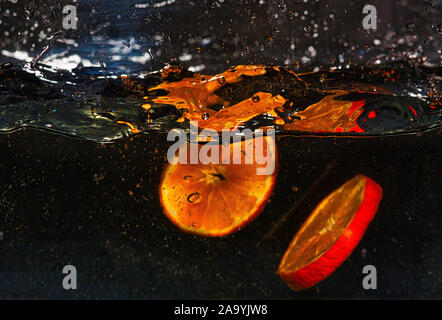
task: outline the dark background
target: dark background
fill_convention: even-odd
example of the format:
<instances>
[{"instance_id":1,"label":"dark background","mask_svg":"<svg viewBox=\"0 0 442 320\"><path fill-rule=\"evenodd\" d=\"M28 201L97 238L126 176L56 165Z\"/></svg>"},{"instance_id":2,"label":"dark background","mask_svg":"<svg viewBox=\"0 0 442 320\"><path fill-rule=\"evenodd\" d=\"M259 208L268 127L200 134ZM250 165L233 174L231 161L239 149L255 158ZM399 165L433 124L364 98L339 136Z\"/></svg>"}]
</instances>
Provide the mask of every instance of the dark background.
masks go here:
<instances>
[{"instance_id":1,"label":"dark background","mask_svg":"<svg viewBox=\"0 0 442 320\"><path fill-rule=\"evenodd\" d=\"M442 190L442 172L440 168L441 130L420 135L394 136L373 139L354 139L281 137L277 140L280 158L277 183L272 198L260 216L243 230L224 238L208 239L182 233L162 213L157 190L162 168L166 165L164 137L158 134L139 135L130 140L104 146L100 144L27 129L12 135L0 135L1 161L0 210L3 236L0 242L0 297L7 298L114 298L190 299L381 298L440 298L442 255L440 197ZM346 180L361 172L379 183L385 191L379 210L359 245L339 269L323 282L308 290L298 293L288 288L276 274L278 264L293 235L317 203ZM78 291L67 291L62 288L62 269L67 263L76 266L78 273ZM368 264L376 266L378 274L378 290L367 291L362 288L362 268ZM306 194L305 199L269 239L263 238L283 214L298 202ZM311 192L309 190L318 178L320 182Z\"/></svg>"},{"instance_id":2,"label":"dark background","mask_svg":"<svg viewBox=\"0 0 442 320\"><path fill-rule=\"evenodd\" d=\"M67 57L77 55L97 66L101 60L110 70L157 70L172 59L178 59L185 67L198 66L208 73L223 71L232 65L256 63L299 66L303 69L312 69L319 65L327 66L341 64L397 60L411 56L424 58L436 65L440 63L442 40L441 36L442 28L440 19L442 2L438 0L373 0L368 3L377 7L378 19L377 30L367 32L362 27L364 1L330 0L326 1L278 0L171 1L165 6L166 1L137 0L117 1L111 0L76 1L78 30L69 30L54 43L52 52L46 57L56 54ZM76 3L68 0L54 1L12 1L2 0L0 13L1 47L9 52L20 51L32 57L41 51L48 37L58 31L62 31L63 5ZM135 63L129 58L143 56L149 51L153 54L153 62ZM72 40L66 43L62 38ZM62 63L57 66L67 68Z\"/></svg>"},{"instance_id":3,"label":"dark background","mask_svg":"<svg viewBox=\"0 0 442 320\"><path fill-rule=\"evenodd\" d=\"M0 136L0 298L96 298L207 299L224 298L244 299L339 298L440 298L442 285L441 213L442 172L440 168L441 130L415 135L361 139L278 137L280 164L275 192L263 213L244 230L222 239L206 239L181 233L163 216L157 190L161 172L166 163L164 137L159 134L151 133L105 145L29 129ZM378 31L368 33L361 29L363 1L265 1L262 5L255 1L178 1L162 7L135 8L134 3L156 4L162 1L135 1L78 1L79 28L54 42L47 61L63 67L63 59L99 64L101 60L109 71L156 70L172 59L177 59L186 67L204 66L203 72L219 72L231 65L250 63L290 64L306 70L349 62L372 63L379 59L384 62L412 56L440 65L440 1L370 1L378 10ZM384 196L377 214L356 250L333 275L312 289L299 293L291 291L275 273L280 260L290 240L305 218L322 198L348 179L359 173L367 174L384 188ZM61 29L62 7L72 1L2 1L0 3L1 61L15 61L22 56L27 61L41 51L45 43L44 37ZM78 272L78 291L65 291L62 287L62 268L69 263L75 265ZM362 267L368 264L376 265L378 272L378 290L367 291L362 288ZM264 241L263 237L282 215L299 201L304 193L308 195L273 236ZM129 58L144 55L150 49L154 62L136 63ZM310 187L319 177L321 182L309 193ZM76 44L68 44L63 39L73 39ZM190 60L178 58L191 54Z\"/></svg>"}]
</instances>

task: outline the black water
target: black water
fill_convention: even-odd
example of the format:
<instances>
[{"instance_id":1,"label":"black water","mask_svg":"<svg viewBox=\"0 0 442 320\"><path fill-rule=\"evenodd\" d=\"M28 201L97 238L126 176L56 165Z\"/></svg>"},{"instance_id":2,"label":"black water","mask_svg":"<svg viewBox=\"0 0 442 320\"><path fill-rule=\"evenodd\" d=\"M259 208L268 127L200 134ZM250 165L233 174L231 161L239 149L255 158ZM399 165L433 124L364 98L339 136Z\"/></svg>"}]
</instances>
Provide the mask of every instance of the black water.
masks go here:
<instances>
[{"instance_id":1,"label":"black water","mask_svg":"<svg viewBox=\"0 0 442 320\"><path fill-rule=\"evenodd\" d=\"M182 233L164 217L158 199L158 185L168 146L161 126L171 124L158 119L156 129L145 126L145 118L140 117L140 97L114 96L108 100L102 94L115 74L138 74L160 69L173 57L188 69L211 73L224 71L231 65L256 63L289 65L301 71L324 70L349 64L374 66L378 59L382 64L411 59L418 68L440 68L440 1L372 1L382 15L378 32L365 33L360 27L362 4L336 1L302 3L283 1L226 1L200 2L180 1L159 7L135 8L135 3L158 3L162 1L98 1L79 1L80 29L68 31L63 37L75 42L54 41L50 52L41 58L37 75L25 65L43 49L46 41L37 35L42 30L49 34L61 29L60 9L69 1L0 2L1 62L13 61L18 75L1 95L0 176L0 298L269 298L440 298L442 286L442 253L440 205L442 201L441 130L436 124L431 130L397 135L379 135L368 138L294 136L279 134L277 139L280 161L275 191L263 214L242 231L221 239L207 239ZM355 251L333 275L313 288L300 293L291 291L275 273L283 253L298 228L321 198L358 173L366 174L384 188L384 196L377 214ZM115 126L114 107L117 102L126 120L136 121L146 133L134 135L125 128ZM78 291L67 291L62 288L63 265L74 264L78 272ZM362 268L368 264L376 266L378 273L378 290L369 291L362 289ZM406 87L413 98L428 102L425 94L432 86L415 75ZM285 212L296 205L296 210L269 238L264 237ZM91 76L79 87L65 82L85 74ZM108 116L89 118L91 104ZM27 20L24 7L27 3L36 11ZM37 20L34 35L25 34ZM21 59L15 52L26 52L28 58ZM82 108L70 109L76 103L89 112L86 116ZM440 93L440 74L434 81ZM136 63L130 57L144 57ZM90 124L97 124L97 130L90 130Z\"/></svg>"},{"instance_id":2,"label":"black water","mask_svg":"<svg viewBox=\"0 0 442 320\"><path fill-rule=\"evenodd\" d=\"M31 130L26 130L9 136L1 135L0 141L3 152L1 166L2 184L1 188L2 238L0 242L2 297L79 298L274 298L336 297L418 298L439 296L442 281L439 270L442 260L439 205L442 188L442 172L439 167L441 146L435 143L441 136L441 131L415 136L390 137L377 139L355 139L279 138L280 163L276 188L270 202L259 218L240 232L222 239L206 239L181 233L162 214L158 199L157 188L167 146L158 135L138 136L132 141L119 142L105 147L99 144ZM358 173L366 174L384 187L384 197L378 212L361 242L347 261L329 278L312 289L299 293L292 292L279 278L275 272L284 251L292 236L315 204L336 187ZM263 237L286 210L290 209L320 176L321 182L271 237L264 241ZM61 287L63 265L74 264L78 271L78 291L66 291ZM378 268L378 291L367 291L362 288L362 267L368 263Z\"/></svg>"}]
</instances>

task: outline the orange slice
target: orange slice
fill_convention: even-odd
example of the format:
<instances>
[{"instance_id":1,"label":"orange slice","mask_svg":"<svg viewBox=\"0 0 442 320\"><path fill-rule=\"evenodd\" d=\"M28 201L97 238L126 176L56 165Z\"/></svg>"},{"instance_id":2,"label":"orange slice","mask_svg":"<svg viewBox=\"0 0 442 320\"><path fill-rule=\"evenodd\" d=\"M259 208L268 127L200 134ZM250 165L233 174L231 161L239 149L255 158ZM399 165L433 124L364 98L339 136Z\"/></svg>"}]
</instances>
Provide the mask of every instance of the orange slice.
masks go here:
<instances>
[{"instance_id":1,"label":"orange slice","mask_svg":"<svg viewBox=\"0 0 442 320\"><path fill-rule=\"evenodd\" d=\"M169 163L164 170L159 188L160 200L166 216L183 231L194 234L213 237L227 235L239 229L257 217L266 204L272 192L276 180L277 153L274 138L269 136L262 136L224 146L216 146L219 150L219 164L203 164L199 162L195 164L175 164ZM265 168L266 164L261 161L257 160L255 155L247 165L244 155L246 151L255 150L257 143L262 143L264 152L263 156L274 164L274 172L264 175L259 175L257 170ZM239 147L241 151L241 159L240 164L233 164L234 151ZM222 164L222 156L230 148L230 164ZM187 144L188 152L191 147ZM174 161L179 158L176 154Z\"/></svg>"},{"instance_id":2,"label":"orange slice","mask_svg":"<svg viewBox=\"0 0 442 320\"><path fill-rule=\"evenodd\" d=\"M314 210L296 234L284 255L277 271L281 278L292 288L297 291L309 288L328 277L343 263L360 241L365 231L375 214L382 196L382 188L375 182L366 176L358 175L344 184L325 198Z\"/></svg>"}]
</instances>

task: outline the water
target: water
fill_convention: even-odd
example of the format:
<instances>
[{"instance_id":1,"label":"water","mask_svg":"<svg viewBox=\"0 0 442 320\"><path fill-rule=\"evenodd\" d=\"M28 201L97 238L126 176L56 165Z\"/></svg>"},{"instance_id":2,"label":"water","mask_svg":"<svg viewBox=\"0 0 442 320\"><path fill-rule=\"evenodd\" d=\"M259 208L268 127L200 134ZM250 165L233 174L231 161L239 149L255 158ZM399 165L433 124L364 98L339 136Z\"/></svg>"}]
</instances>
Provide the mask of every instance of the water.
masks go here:
<instances>
[{"instance_id":1,"label":"water","mask_svg":"<svg viewBox=\"0 0 442 320\"><path fill-rule=\"evenodd\" d=\"M207 108L211 115L207 120L202 117L206 111L192 112L154 101L168 96L157 90L151 95L149 89L162 83L165 72L145 73L121 78L97 76L94 69L85 68L71 75L39 65L36 71L9 65L1 71L2 99L0 144L4 154L0 168L2 172L3 250L3 272L4 296L30 298L29 287L41 297L67 297L67 293L57 286L58 265L72 263L82 271L83 282L84 289L74 297L222 298L345 297L363 297L368 294L359 286L361 268L368 263L378 265L386 278L377 294L384 297L435 296L441 280L436 271L441 260L438 205L442 178L439 168L441 111L428 79L438 83L440 69L421 67L405 68L400 64L388 68L338 70L302 75L300 83L296 76L269 68L271 75L264 79L249 77L245 83L238 82L230 97L218 92L233 105L249 99L256 105L258 92L273 91L299 103L273 114L258 114L241 124L241 128L273 127L277 129L277 142L280 158L277 184L271 200L259 218L241 231L223 239L204 239L182 233L163 216L156 191L167 152L166 132L175 127L187 128L191 115L200 118L200 124L216 117L217 111ZM275 274L279 260L295 231L318 202L336 187L358 173L366 174L383 186L385 194L379 213L355 252L331 278L314 288L302 293L291 292ZM368 108L376 108L378 121L364 124L372 109L361 112L358 120L363 131L337 132L334 125L318 129L301 126L291 128L297 119L306 107L334 94L330 92L343 93L343 101L367 101ZM392 83L385 80L385 70L398 70L403 80ZM200 76L178 69L178 74L166 73L179 84L183 73L193 81ZM410 284L397 287L398 278L405 277ZM37 272L44 280L29 281ZM223 117L214 122L224 124L227 118ZM414 85L409 85L410 78L415 80Z\"/></svg>"},{"instance_id":2,"label":"water","mask_svg":"<svg viewBox=\"0 0 442 320\"><path fill-rule=\"evenodd\" d=\"M143 4L135 1L117 2L79 1L80 30L63 31L57 14L65 2L48 5L1 3L2 48L0 58L0 191L0 296L11 298L237 298L407 298L440 297L442 279L439 272L442 261L440 204L442 188L441 151L441 90L439 2L401 1L373 3L383 15L378 32L364 32L360 27L360 8L356 5L345 10L336 2L291 3L283 1L231 2L226 0L200 5L187 1ZM201 127L275 128L279 153L278 177L273 195L262 214L244 229L225 238L207 239L182 233L163 215L157 190L166 161L168 131L174 128L188 129L190 120L197 120ZM293 292L276 275L277 266L293 235L320 200L355 174L365 174L384 187L384 197L378 212L353 254L327 280L304 292ZM61 287L63 265L74 264L79 272L79 291L66 291ZM362 288L362 269L367 263L378 267L378 291L367 291ZM47 42L59 30L64 34ZM253 66L245 73L243 65ZM191 94L181 90L186 85Z\"/></svg>"},{"instance_id":3,"label":"water","mask_svg":"<svg viewBox=\"0 0 442 320\"><path fill-rule=\"evenodd\" d=\"M415 65L410 61L375 67L352 66L344 69L334 68L325 71L298 73L287 67L255 66L237 66L217 75L202 75L188 71L178 65L167 66L158 72L146 72L121 76L102 73L94 68L80 67L69 73L41 65L37 68L27 65L23 68L9 64L2 65L0 79L2 88L1 103L0 131L6 133L26 127L41 129L99 142L109 142L135 134L153 131L167 132L174 128L189 128L189 121L200 121L200 126L217 130L239 128L255 129L270 126L279 132L290 134L355 135L367 136L423 132L440 127L442 114L438 89L442 74L440 67L430 67Z\"/></svg>"}]
</instances>

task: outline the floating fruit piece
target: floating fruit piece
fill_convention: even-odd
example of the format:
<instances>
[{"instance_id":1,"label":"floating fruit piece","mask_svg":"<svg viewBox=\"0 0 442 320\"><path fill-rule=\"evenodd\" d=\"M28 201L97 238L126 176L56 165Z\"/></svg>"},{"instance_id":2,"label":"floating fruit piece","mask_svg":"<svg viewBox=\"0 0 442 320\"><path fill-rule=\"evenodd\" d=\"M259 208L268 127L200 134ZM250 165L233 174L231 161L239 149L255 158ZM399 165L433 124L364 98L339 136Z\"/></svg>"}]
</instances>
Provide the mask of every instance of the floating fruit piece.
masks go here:
<instances>
[{"instance_id":1,"label":"floating fruit piece","mask_svg":"<svg viewBox=\"0 0 442 320\"><path fill-rule=\"evenodd\" d=\"M327 96L317 103L310 105L306 109L296 113L296 116L300 119L285 125L283 129L290 131L319 132L326 132L330 133L334 132L347 133L354 132L359 133L364 132L357 123L357 119L363 111L363 108L365 101L350 101L337 99L344 96L348 93L343 91L332 95Z\"/></svg>"},{"instance_id":2,"label":"floating fruit piece","mask_svg":"<svg viewBox=\"0 0 442 320\"><path fill-rule=\"evenodd\" d=\"M306 289L325 279L341 265L357 245L375 214L382 196L382 188L375 182L366 176L358 175L344 184L325 198L314 210L296 234L284 255L277 271L281 278L291 287L297 291Z\"/></svg>"},{"instance_id":3,"label":"floating fruit piece","mask_svg":"<svg viewBox=\"0 0 442 320\"><path fill-rule=\"evenodd\" d=\"M277 154L274 138L269 136L261 137L233 143L226 146L213 146L219 149L219 160L208 164L191 164L187 160L187 164L173 163L179 159L179 154L164 169L159 189L161 203L166 216L183 231L204 236L224 236L237 230L256 218L263 209L272 192L276 178ZM250 154L251 149L255 155L255 148L260 145L263 147L264 152L263 156L267 159L266 163L254 156L246 162L245 153ZM271 162L275 168L268 174L258 175L259 169L263 169ZM222 158L227 150L230 154L230 164L222 164ZM240 164L233 164L234 154L240 150L241 159ZM187 151L191 151L191 146L187 144ZM199 153L204 146L198 146ZM186 153L189 161L190 152Z\"/></svg>"}]
</instances>

